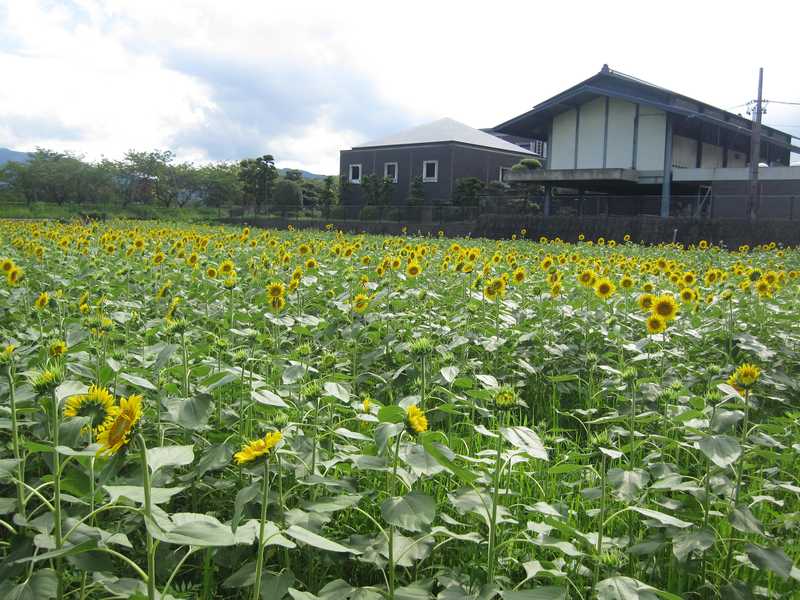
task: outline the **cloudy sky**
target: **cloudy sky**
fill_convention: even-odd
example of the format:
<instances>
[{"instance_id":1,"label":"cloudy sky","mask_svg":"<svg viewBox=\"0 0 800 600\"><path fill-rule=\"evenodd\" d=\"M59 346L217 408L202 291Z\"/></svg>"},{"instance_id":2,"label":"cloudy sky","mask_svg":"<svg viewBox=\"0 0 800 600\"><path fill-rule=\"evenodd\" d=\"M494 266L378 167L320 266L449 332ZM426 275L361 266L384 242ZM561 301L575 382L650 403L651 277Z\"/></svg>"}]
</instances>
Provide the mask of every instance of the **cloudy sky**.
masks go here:
<instances>
[{"instance_id":1,"label":"cloudy sky","mask_svg":"<svg viewBox=\"0 0 800 600\"><path fill-rule=\"evenodd\" d=\"M91 0L0 0L0 146L24 151L39 146L82 153L89 158L118 157L128 149L172 148L182 161L232 160L269 152L280 164L328 174L338 171L338 150L445 115L477 127L494 126L598 71L602 64L735 112L756 95L757 67L765 66L765 98L800 102L800 71L796 46L800 2L681 2L627 2L415 1L391 2L328 0L318 2L125 0L103 2ZM765 122L800 137L800 106L769 105ZM760 24L752 31L754 7Z\"/></svg>"}]
</instances>

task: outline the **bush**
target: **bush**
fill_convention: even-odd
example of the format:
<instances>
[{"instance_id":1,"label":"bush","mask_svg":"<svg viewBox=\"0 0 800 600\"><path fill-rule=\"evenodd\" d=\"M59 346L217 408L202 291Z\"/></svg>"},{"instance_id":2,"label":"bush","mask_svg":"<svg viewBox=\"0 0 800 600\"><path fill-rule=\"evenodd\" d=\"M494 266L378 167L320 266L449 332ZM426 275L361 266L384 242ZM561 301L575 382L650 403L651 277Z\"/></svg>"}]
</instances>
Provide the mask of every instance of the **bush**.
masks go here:
<instances>
[{"instance_id":1,"label":"bush","mask_svg":"<svg viewBox=\"0 0 800 600\"><path fill-rule=\"evenodd\" d=\"M296 182L291 180L281 179L275 186L274 195L276 206L283 208L297 208L301 206L302 202L302 187Z\"/></svg>"},{"instance_id":2,"label":"bush","mask_svg":"<svg viewBox=\"0 0 800 600\"><path fill-rule=\"evenodd\" d=\"M359 219L367 221L374 220L379 220L381 217L381 212L380 207L376 206L371 206L369 205L362 208L359 213Z\"/></svg>"},{"instance_id":3,"label":"bush","mask_svg":"<svg viewBox=\"0 0 800 600\"><path fill-rule=\"evenodd\" d=\"M520 160L519 164L523 165L530 170L534 170L542 168L542 164L538 159L532 158L527 158Z\"/></svg>"},{"instance_id":4,"label":"bush","mask_svg":"<svg viewBox=\"0 0 800 600\"><path fill-rule=\"evenodd\" d=\"M511 167L511 171L514 173L527 172L529 169L524 165L521 162L516 164Z\"/></svg>"}]
</instances>

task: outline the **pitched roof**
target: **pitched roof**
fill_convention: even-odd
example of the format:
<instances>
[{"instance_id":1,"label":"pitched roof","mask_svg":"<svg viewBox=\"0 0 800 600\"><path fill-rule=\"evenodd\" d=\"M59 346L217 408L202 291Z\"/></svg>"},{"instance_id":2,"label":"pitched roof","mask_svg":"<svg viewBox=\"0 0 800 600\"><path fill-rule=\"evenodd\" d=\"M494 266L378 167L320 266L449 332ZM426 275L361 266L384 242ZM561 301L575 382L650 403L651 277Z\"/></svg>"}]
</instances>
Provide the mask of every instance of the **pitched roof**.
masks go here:
<instances>
[{"instance_id":1,"label":"pitched roof","mask_svg":"<svg viewBox=\"0 0 800 600\"><path fill-rule=\"evenodd\" d=\"M533 154L532 152L485 132L468 126L462 123L449 118L444 118L378 139L369 141L353 147L355 149L388 146L398 146L430 143L453 142L523 154Z\"/></svg>"},{"instance_id":2,"label":"pitched roof","mask_svg":"<svg viewBox=\"0 0 800 600\"><path fill-rule=\"evenodd\" d=\"M646 104L685 118L718 126L723 129L749 137L752 121L743 117L615 70L604 65L600 72L562 92L538 104L525 113L494 127L499 132L521 135L546 135L548 123L556 114L599 95L614 97L636 103ZM793 146L790 134L762 124L762 142L772 144L784 150L799 152L800 148Z\"/></svg>"}]
</instances>

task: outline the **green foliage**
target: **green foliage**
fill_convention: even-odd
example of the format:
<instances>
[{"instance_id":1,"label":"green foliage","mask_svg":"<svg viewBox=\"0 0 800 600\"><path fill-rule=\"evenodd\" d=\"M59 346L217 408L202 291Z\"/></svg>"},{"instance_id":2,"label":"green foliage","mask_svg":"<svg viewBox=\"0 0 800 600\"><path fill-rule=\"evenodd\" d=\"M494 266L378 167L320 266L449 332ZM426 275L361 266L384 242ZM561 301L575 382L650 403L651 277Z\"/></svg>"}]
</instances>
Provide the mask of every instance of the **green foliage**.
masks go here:
<instances>
[{"instance_id":1,"label":"green foliage","mask_svg":"<svg viewBox=\"0 0 800 600\"><path fill-rule=\"evenodd\" d=\"M453 198L454 203L461 206L468 206L473 207L478 206L480 194L484 191L485 187L484 183L481 179L474 177L468 177L466 178L460 178L456 180Z\"/></svg>"},{"instance_id":2,"label":"green foliage","mask_svg":"<svg viewBox=\"0 0 800 600\"><path fill-rule=\"evenodd\" d=\"M276 205L281 208L298 208L302 207L303 197L301 186L295 181L287 179L280 179L276 185L274 194Z\"/></svg>"}]
</instances>

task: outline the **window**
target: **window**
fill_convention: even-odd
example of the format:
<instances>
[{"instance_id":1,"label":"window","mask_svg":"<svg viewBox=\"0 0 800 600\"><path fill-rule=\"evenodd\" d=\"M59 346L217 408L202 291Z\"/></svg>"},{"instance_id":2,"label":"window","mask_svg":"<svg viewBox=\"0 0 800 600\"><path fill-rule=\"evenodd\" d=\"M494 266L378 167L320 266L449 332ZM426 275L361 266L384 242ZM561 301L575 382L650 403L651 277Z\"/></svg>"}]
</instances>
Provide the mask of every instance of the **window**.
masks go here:
<instances>
[{"instance_id":1,"label":"window","mask_svg":"<svg viewBox=\"0 0 800 600\"><path fill-rule=\"evenodd\" d=\"M384 164L384 178L391 180L393 183L397 183L398 179L398 162L388 162Z\"/></svg>"},{"instance_id":2,"label":"window","mask_svg":"<svg viewBox=\"0 0 800 600\"><path fill-rule=\"evenodd\" d=\"M438 182L438 160L430 160L428 161L423 161L423 182Z\"/></svg>"},{"instance_id":3,"label":"window","mask_svg":"<svg viewBox=\"0 0 800 600\"><path fill-rule=\"evenodd\" d=\"M530 146L530 150L536 154L540 156L545 156L545 143L541 140L532 140Z\"/></svg>"},{"instance_id":4,"label":"window","mask_svg":"<svg viewBox=\"0 0 800 600\"><path fill-rule=\"evenodd\" d=\"M361 164L349 164L349 180L351 183L360 184L361 182L361 170L362 172Z\"/></svg>"},{"instance_id":5,"label":"window","mask_svg":"<svg viewBox=\"0 0 800 600\"><path fill-rule=\"evenodd\" d=\"M504 181L506 176L511 170L509 167L500 167L499 170L499 181L502 182Z\"/></svg>"}]
</instances>

